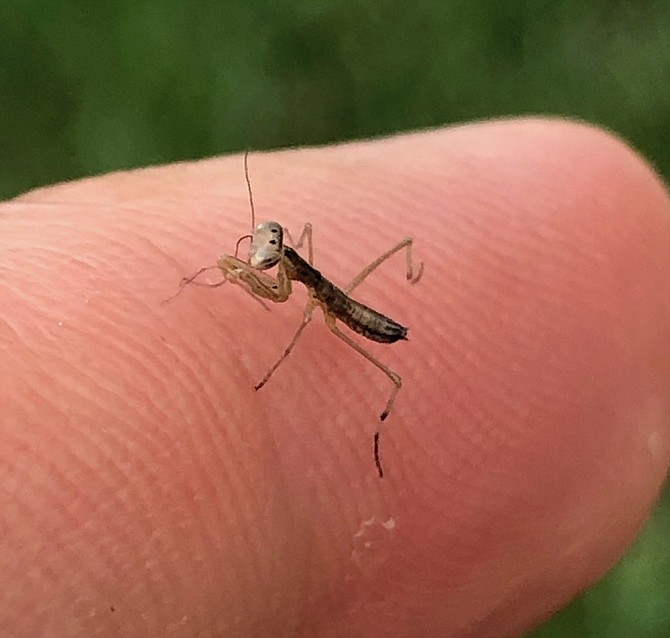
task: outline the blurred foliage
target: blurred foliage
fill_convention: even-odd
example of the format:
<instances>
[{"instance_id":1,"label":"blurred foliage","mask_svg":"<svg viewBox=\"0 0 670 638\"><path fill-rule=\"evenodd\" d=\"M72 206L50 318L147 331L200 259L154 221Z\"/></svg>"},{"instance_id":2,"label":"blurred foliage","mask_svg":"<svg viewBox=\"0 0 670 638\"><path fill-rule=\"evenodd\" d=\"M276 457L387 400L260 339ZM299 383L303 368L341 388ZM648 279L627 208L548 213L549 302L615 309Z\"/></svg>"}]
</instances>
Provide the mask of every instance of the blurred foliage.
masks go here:
<instances>
[{"instance_id":1,"label":"blurred foliage","mask_svg":"<svg viewBox=\"0 0 670 638\"><path fill-rule=\"evenodd\" d=\"M1 0L0 21L0 199L36 186L111 170L200 157L244 149L322 143L510 114L535 113L564 115L596 122L619 133L649 158L667 179L670 175L670 1L666 0L419 0L410 3L403 0L195 0L111 0L96 3L79 0ZM667 638L670 634L670 503L668 497L623 563L611 575L534 634L535 638L562 636Z\"/></svg>"},{"instance_id":2,"label":"blurred foliage","mask_svg":"<svg viewBox=\"0 0 670 638\"><path fill-rule=\"evenodd\" d=\"M666 177L670 175L670 6L669 0L593 0L587 4L578 0L421 0L411 3L400 0L225 0L111 0L94 4L83 0L3 0L0 7L0 161L0 197L7 197L37 185L115 169L206 156L234 150L329 142L506 114L533 113L562 114L597 122L620 133L649 157Z\"/></svg>"}]
</instances>

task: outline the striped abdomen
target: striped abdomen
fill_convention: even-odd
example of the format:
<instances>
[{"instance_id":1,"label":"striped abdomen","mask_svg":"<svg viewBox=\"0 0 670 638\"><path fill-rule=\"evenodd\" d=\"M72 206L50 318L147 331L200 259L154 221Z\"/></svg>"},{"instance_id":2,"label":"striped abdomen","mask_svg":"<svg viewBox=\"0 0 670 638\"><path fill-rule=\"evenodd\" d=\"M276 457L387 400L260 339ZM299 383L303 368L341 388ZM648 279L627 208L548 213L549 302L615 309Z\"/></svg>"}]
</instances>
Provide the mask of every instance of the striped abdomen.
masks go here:
<instances>
[{"instance_id":1,"label":"striped abdomen","mask_svg":"<svg viewBox=\"0 0 670 638\"><path fill-rule=\"evenodd\" d=\"M332 301L327 305L328 311L354 331L371 340L383 343L393 343L406 337L408 329L386 316L353 299L349 298L340 290L330 284L335 290L334 297L331 297ZM321 300L318 294L317 298Z\"/></svg>"},{"instance_id":2,"label":"striped abdomen","mask_svg":"<svg viewBox=\"0 0 670 638\"><path fill-rule=\"evenodd\" d=\"M315 297L321 302L328 312L344 323L352 330L371 340L383 343L393 343L406 337L408 329L388 317L349 297L332 283L322 276L320 272L312 267L291 248L285 246L284 254L288 262L286 271L289 278L300 282L312 290Z\"/></svg>"}]
</instances>

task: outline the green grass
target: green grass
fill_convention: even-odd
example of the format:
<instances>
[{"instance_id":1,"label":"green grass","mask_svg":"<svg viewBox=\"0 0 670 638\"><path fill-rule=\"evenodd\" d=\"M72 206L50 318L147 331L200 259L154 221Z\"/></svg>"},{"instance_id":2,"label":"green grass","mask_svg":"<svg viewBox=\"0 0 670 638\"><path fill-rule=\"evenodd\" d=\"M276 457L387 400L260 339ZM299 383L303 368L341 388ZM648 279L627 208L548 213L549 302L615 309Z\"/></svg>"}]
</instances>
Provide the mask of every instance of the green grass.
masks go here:
<instances>
[{"instance_id":1,"label":"green grass","mask_svg":"<svg viewBox=\"0 0 670 638\"><path fill-rule=\"evenodd\" d=\"M245 149L335 141L505 114L532 113L562 114L598 122L620 133L649 157L667 178L670 170L670 2L554 1L426 1L412 4L398 0L296 0L292 2L187 0L111 0L93 5L79 0L5 0L0 9L0 124L2 130L0 196L7 197L37 185L117 169Z\"/></svg>"},{"instance_id":2,"label":"green grass","mask_svg":"<svg viewBox=\"0 0 670 638\"><path fill-rule=\"evenodd\" d=\"M650 159L665 178L670 177L670 1L579 0L425 0L411 3L403 0L297 0L282 2L238 0L110 0L98 3L70 0L3 0L0 13L0 199L40 185L118 169L206 156L236 150L329 142L502 115L528 113L557 114L593 121L618 132ZM668 496L630 553L610 575L535 634L535 638L562 636L662 638L670 635L670 501Z\"/></svg>"}]
</instances>

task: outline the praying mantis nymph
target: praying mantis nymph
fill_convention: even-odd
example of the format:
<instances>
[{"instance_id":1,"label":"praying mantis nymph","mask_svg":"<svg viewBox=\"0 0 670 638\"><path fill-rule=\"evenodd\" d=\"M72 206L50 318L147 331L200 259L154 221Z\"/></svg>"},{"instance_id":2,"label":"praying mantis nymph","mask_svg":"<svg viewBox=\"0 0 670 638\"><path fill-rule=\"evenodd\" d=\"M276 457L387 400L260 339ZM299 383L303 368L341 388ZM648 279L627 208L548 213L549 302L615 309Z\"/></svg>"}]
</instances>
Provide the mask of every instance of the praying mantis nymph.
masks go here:
<instances>
[{"instance_id":1,"label":"praying mantis nymph","mask_svg":"<svg viewBox=\"0 0 670 638\"><path fill-rule=\"evenodd\" d=\"M413 240L407 237L366 266L345 288L340 289L313 267L312 225L307 222L297 242L291 242L299 249L306 240L308 249L308 260L301 257L295 249L285 244L283 227L277 221L267 221L256 226L252 192L249 177L247 152L244 157L244 167L250 202L253 234L243 236L238 240L235 255L222 255L216 265L202 268L192 276L182 280L182 285L193 283L202 272L217 267L223 275L222 281L212 284L198 284L213 287L230 282L241 286L256 299L279 303L287 301L291 294L293 281L301 282L308 290L309 298L303 312L302 321L282 354L253 388L260 390L270 379L279 366L290 354L317 307L321 309L327 326L332 333L365 358L389 378L394 387L379 418L383 422L389 415L402 384L401 377L385 365L339 328L337 321L344 323L348 328L372 341L390 344L407 338L408 329L385 315L351 298L350 293L384 262L397 252L406 249L406 279L414 285L423 275L423 262L415 276L412 255ZM373 456L380 478L383 474L379 450L379 430L376 430L373 442ZM237 258L240 241L251 238L248 261ZM276 266L277 270L275 278L264 272Z\"/></svg>"}]
</instances>

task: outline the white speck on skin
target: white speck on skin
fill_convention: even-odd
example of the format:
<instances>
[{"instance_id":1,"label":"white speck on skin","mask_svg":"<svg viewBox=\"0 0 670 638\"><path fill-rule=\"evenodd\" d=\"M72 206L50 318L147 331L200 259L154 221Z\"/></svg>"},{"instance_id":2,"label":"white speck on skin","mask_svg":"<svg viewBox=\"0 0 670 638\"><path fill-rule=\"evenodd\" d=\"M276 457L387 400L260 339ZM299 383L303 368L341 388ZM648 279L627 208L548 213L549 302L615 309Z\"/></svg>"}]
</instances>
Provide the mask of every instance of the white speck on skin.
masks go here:
<instances>
[{"instance_id":1,"label":"white speck on skin","mask_svg":"<svg viewBox=\"0 0 670 638\"><path fill-rule=\"evenodd\" d=\"M656 398L647 401L640 411L633 417L637 423L646 425L648 429L647 442L647 449L654 461L665 461L670 454L670 439L667 434L666 426L667 420L667 406L665 400L660 400Z\"/></svg>"},{"instance_id":2,"label":"white speck on skin","mask_svg":"<svg viewBox=\"0 0 670 638\"><path fill-rule=\"evenodd\" d=\"M669 454L668 448L670 445L670 441L664 431L655 429L649 433L647 441L647 447L652 458L656 461L660 459L666 459Z\"/></svg>"},{"instance_id":3,"label":"white speck on skin","mask_svg":"<svg viewBox=\"0 0 670 638\"><path fill-rule=\"evenodd\" d=\"M381 524L383 528L389 531L396 529L396 524L395 519L391 517L386 521L381 523Z\"/></svg>"},{"instance_id":4,"label":"white speck on skin","mask_svg":"<svg viewBox=\"0 0 670 638\"><path fill-rule=\"evenodd\" d=\"M368 553L377 542L377 547L384 547L386 543L392 541L387 533L397 529L397 524L395 518L389 517L385 522L378 522L372 517L361 522L359 528L353 535L354 545L351 555L352 562L356 563L360 566L362 561L376 560L373 553Z\"/></svg>"},{"instance_id":5,"label":"white speck on skin","mask_svg":"<svg viewBox=\"0 0 670 638\"><path fill-rule=\"evenodd\" d=\"M367 528L372 526L375 521L374 517L369 518L369 519L362 521L360 525L358 530L354 534L354 538L359 538L364 535Z\"/></svg>"}]
</instances>

